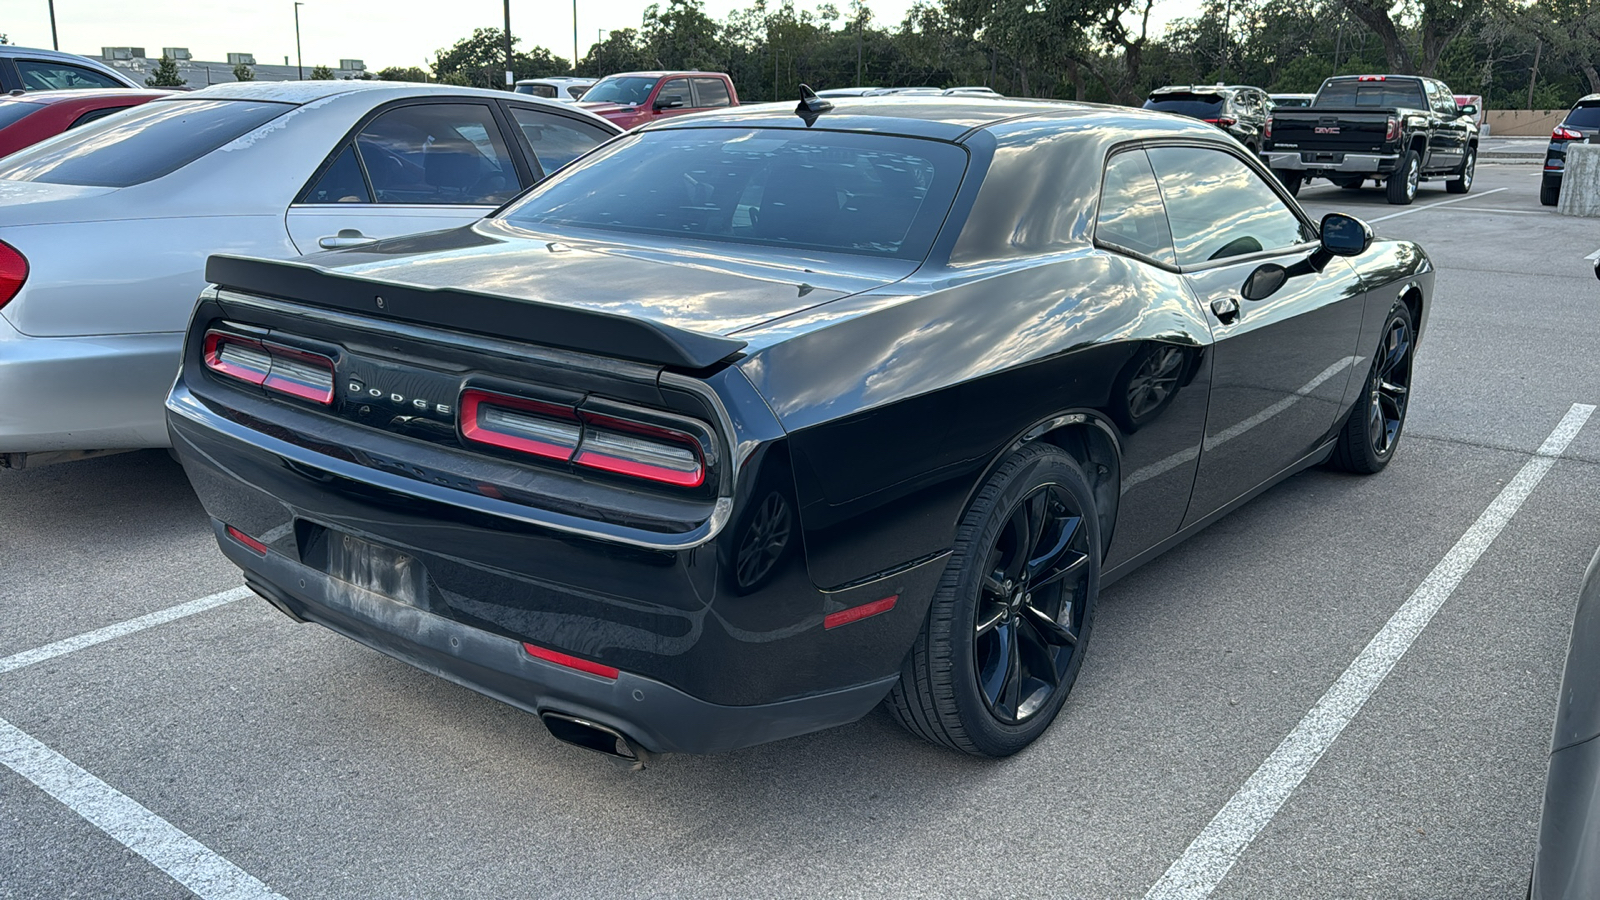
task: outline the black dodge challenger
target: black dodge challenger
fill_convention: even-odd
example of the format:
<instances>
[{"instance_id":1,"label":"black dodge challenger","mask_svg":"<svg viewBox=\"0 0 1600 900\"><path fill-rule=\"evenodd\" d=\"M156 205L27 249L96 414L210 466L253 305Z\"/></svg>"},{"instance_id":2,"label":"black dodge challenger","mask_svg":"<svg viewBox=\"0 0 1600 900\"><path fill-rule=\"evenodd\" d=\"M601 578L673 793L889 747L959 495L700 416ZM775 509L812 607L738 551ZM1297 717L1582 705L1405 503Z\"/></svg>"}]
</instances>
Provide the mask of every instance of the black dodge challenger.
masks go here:
<instances>
[{"instance_id":1,"label":"black dodge challenger","mask_svg":"<svg viewBox=\"0 0 1600 900\"><path fill-rule=\"evenodd\" d=\"M798 108L773 104L668 120L600 147L476 225L283 262L213 256L168 408L173 443L227 553L257 592L283 611L541 716L559 739L641 762L659 752L721 752L853 721L881 702L913 733L971 755L1005 756L1035 740L1058 714L1085 657L1099 589L1291 474L1320 463L1372 474L1390 461L1405 421L1414 353L1432 297L1432 265L1416 244L1376 240L1361 221L1334 214L1315 224L1241 145L1204 123L1112 106L951 98L807 99Z\"/></svg>"}]
</instances>

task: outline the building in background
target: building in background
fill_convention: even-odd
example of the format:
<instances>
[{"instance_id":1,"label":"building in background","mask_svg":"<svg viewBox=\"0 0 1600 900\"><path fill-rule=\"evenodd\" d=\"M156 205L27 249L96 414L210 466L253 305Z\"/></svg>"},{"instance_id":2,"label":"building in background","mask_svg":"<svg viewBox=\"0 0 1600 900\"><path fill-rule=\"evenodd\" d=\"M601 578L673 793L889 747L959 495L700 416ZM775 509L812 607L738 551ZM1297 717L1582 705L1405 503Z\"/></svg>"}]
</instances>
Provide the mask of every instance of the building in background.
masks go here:
<instances>
[{"instance_id":1,"label":"building in background","mask_svg":"<svg viewBox=\"0 0 1600 900\"><path fill-rule=\"evenodd\" d=\"M169 47L150 57L143 47L103 47L100 56L87 56L115 69L142 85L157 66L163 54L173 59L188 88L197 89L210 85L237 81L233 70L240 65L248 66L257 81L292 81L300 78L302 70L293 64L284 65L269 61L262 64L250 53L227 53L227 62L194 60L187 48ZM334 79L344 80L372 78L361 59L340 59L338 68L331 69ZM309 79L316 64L309 60L303 69L304 78Z\"/></svg>"}]
</instances>

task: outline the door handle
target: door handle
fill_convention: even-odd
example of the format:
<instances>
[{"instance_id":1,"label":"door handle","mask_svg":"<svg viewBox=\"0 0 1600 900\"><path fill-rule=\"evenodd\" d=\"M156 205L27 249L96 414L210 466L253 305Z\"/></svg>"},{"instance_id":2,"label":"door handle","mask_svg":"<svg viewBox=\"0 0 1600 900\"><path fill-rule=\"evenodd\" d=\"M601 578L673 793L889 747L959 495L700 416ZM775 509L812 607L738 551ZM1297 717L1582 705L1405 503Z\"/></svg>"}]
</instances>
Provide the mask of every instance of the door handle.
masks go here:
<instances>
[{"instance_id":1,"label":"door handle","mask_svg":"<svg viewBox=\"0 0 1600 900\"><path fill-rule=\"evenodd\" d=\"M1238 319L1240 310L1239 302L1234 298L1228 296L1211 301L1211 308L1217 319L1223 324L1230 324Z\"/></svg>"},{"instance_id":2,"label":"door handle","mask_svg":"<svg viewBox=\"0 0 1600 900\"><path fill-rule=\"evenodd\" d=\"M318 244L322 249L336 249L360 246L376 242L377 238L365 236L359 229L342 229L334 236L325 236L319 239Z\"/></svg>"}]
</instances>

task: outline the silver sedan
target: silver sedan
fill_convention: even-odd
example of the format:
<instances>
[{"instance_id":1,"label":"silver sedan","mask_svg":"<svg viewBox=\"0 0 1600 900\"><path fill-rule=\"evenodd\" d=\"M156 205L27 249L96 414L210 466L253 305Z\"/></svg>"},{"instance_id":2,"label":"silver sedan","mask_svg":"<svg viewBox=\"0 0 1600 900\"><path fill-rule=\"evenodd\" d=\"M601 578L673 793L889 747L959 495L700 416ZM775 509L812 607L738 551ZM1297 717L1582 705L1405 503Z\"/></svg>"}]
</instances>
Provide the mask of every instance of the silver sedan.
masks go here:
<instances>
[{"instance_id":1,"label":"silver sedan","mask_svg":"<svg viewBox=\"0 0 1600 900\"><path fill-rule=\"evenodd\" d=\"M573 105L496 91L412 84L337 81L227 84L148 103L0 159L0 467L23 467L122 449L169 446L161 405L177 369L184 327L202 287L205 258L216 251L283 258L471 223L553 170L619 132L616 126Z\"/></svg>"}]
</instances>

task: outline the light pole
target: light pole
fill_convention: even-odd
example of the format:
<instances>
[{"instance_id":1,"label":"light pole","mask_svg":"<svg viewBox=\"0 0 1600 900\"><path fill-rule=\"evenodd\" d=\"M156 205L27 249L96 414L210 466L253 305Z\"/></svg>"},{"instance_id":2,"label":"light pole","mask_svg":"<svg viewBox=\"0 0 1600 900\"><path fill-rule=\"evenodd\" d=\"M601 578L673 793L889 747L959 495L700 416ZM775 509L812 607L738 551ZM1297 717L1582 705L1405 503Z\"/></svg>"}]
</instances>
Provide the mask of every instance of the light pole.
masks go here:
<instances>
[{"instance_id":1,"label":"light pole","mask_svg":"<svg viewBox=\"0 0 1600 900\"><path fill-rule=\"evenodd\" d=\"M59 51L59 43L57 33L56 17L55 17L53 0L48 0L49 11L52 33L52 43L53 49Z\"/></svg>"},{"instance_id":2,"label":"light pole","mask_svg":"<svg viewBox=\"0 0 1600 900\"><path fill-rule=\"evenodd\" d=\"M510 0L504 0L504 11L505 27L504 31L505 43L505 82L508 89L512 88L514 84L514 78L512 60L512 43L510 19Z\"/></svg>"},{"instance_id":3,"label":"light pole","mask_svg":"<svg viewBox=\"0 0 1600 900\"><path fill-rule=\"evenodd\" d=\"M296 46L297 80L304 80L303 69L303 61L298 14L299 7L306 4L297 0L293 3L294 9L295 30L296 38Z\"/></svg>"},{"instance_id":4,"label":"light pole","mask_svg":"<svg viewBox=\"0 0 1600 900\"><path fill-rule=\"evenodd\" d=\"M576 77L579 60L578 53L578 33L577 10L577 0L573 0L573 73Z\"/></svg>"}]
</instances>

